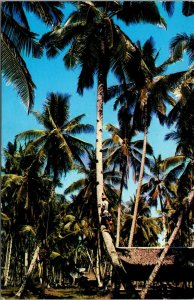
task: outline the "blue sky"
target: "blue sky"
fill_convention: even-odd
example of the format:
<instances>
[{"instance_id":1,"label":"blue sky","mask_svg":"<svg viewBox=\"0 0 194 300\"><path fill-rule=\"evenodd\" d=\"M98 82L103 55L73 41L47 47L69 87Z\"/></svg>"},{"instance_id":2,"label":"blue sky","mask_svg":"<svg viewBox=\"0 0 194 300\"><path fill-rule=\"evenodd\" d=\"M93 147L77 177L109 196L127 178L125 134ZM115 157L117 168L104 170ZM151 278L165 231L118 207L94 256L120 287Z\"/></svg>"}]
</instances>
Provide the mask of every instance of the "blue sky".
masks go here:
<instances>
[{"instance_id":1,"label":"blue sky","mask_svg":"<svg viewBox=\"0 0 194 300\"><path fill-rule=\"evenodd\" d=\"M95 126L96 114L96 83L93 89L85 90L84 95L80 97L76 92L79 69L66 71L62 60L64 53L63 51L56 59L48 60L45 55L42 59L35 59L29 58L25 59L29 70L37 87L35 95L35 101L34 110L40 111L48 93L53 92L67 93L71 95L70 104L70 118L84 113L87 115L83 120L84 123L89 123ZM142 44L151 36L154 36L156 50L160 50L158 62L159 64L169 56L169 41L178 33L185 33L189 34L193 32L193 17L184 17L181 12L181 2L176 3L174 14L170 19L161 7L161 3L158 2L161 14L165 19L167 23L167 30L153 25L146 24L142 24L126 26L122 23L118 22L125 33L127 33L134 42L140 40ZM2 149L6 146L9 141L13 142L15 135L23 131L30 129L41 128L31 115L27 115L27 111L12 86L7 86L3 79L2 86ZM175 150L176 145L171 141L164 142L164 136L167 132L167 128L161 127L156 119L154 118L150 127L148 140L153 145L155 156L161 153L163 158L173 155ZM41 35L50 30L33 15L28 14L28 18L30 22L31 30ZM104 106L104 124L110 123L117 124L116 113L112 108L114 99ZM186 55L183 60L173 65L169 68L169 72L174 72L187 69L189 65ZM130 180L128 190L124 192L123 200L127 201L132 194L135 193L136 185ZM63 180L64 186L60 191L62 192L75 178L75 174L73 171ZM85 136L82 137L89 142L95 144L95 133ZM109 86L117 82L115 78L110 74L108 81ZM71 4L66 4L65 13L65 20L71 9Z\"/></svg>"}]
</instances>

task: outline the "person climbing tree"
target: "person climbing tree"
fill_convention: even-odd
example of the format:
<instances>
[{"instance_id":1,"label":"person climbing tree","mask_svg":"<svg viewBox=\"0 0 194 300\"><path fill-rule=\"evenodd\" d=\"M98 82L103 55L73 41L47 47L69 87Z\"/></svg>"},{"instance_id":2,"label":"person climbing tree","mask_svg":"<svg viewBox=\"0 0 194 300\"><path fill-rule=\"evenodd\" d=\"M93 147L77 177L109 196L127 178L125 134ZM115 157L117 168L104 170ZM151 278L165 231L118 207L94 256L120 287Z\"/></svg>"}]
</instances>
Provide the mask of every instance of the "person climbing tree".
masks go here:
<instances>
[{"instance_id":1,"label":"person climbing tree","mask_svg":"<svg viewBox=\"0 0 194 300\"><path fill-rule=\"evenodd\" d=\"M109 204L105 195L103 193L102 197L102 201L101 214L101 225L107 226L106 227L106 229L110 232L112 232L112 227L113 223L111 215L108 210L108 208Z\"/></svg>"}]
</instances>

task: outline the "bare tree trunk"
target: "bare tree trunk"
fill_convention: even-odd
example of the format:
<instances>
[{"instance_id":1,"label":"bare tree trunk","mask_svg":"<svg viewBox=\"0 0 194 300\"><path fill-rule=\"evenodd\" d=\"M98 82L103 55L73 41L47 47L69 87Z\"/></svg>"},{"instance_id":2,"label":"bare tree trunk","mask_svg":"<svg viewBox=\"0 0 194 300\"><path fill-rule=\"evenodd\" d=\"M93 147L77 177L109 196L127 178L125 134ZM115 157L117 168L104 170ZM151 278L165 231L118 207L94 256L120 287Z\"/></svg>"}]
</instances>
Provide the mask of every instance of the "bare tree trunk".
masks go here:
<instances>
[{"instance_id":1,"label":"bare tree trunk","mask_svg":"<svg viewBox=\"0 0 194 300\"><path fill-rule=\"evenodd\" d=\"M102 138L103 120L103 105L105 90L105 86L102 73L101 74L99 70L98 78L98 82L97 101L97 114L96 135L96 177L97 183L96 181L97 191L97 204L98 210L99 222L101 222L101 208L103 189L103 168L102 147L102 142L103 136Z\"/></svg>"},{"instance_id":2,"label":"bare tree trunk","mask_svg":"<svg viewBox=\"0 0 194 300\"><path fill-rule=\"evenodd\" d=\"M194 196L194 189L193 187L190 193L189 192L188 200L188 204L184 211L182 211L178 218L178 220L176 226L173 231L168 242L166 246L162 252L152 272L149 277L147 282L145 288L143 288L140 295L141 295L141 299L145 299L146 296L151 285L152 285L155 278L158 273L161 266L167 253L173 242L174 241L177 234L180 229L182 222L184 212L185 213L188 211L193 200Z\"/></svg>"},{"instance_id":3,"label":"bare tree trunk","mask_svg":"<svg viewBox=\"0 0 194 300\"><path fill-rule=\"evenodd\" d=\"M132 247L133 245L133 240L135 232L136 224L137 219L138 209L140 198L142 183L143 178L145 161L147 144L147 123L145 119L144 132L144 136L143 149L141 163L139 179L138 183L137 192L135 203L135 206L133 215L132 224L130 232L129 242L128 243L128 247Z\"/></svg>"},{"instance_id":4,"label":"bare tree trunk","mask_svg":"<svg viewBox=\"0 0 194 300\"><path fill-rule=\"evenodd\" d=\"M8 242L7 243L6 259L5 262L4 279L4 286L6 287L8 283L9 274L10 266L11 257L12 247L12 241L13 243L12 236Z\"/></svg>"},{"instance_id":5,"label":"bare tree trunk","mask_svg":"<svg viewBox=\"0 0 194 300\"><path fill-rule=\"evenodd\" d=\"M35 251L31 262L28 270L27 274L26 274L22 284L20 288L16 294L16 297L20 298L24 290L28 279L31 275L34 268L36 264L37 259L39 254L40 247L38 246L37 246Z\"/></svg>"}]
</instances>

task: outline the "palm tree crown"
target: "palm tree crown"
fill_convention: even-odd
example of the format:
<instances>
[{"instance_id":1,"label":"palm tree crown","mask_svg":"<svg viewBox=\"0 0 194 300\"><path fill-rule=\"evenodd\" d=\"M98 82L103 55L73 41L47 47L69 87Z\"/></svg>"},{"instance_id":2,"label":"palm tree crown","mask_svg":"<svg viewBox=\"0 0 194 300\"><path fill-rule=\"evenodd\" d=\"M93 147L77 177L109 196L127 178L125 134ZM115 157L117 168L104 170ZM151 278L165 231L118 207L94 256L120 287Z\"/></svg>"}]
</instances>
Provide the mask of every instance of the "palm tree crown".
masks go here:
<instances>
[{"instance_id":1,"label":"palm tree crown","mask_svg":"<svg viewBox=\"0 0 194 300\"><path fill-rule=\"evenodd\" d=\"M17 139L27 139L31 141L27 148L27 152L34 147L38 150L37 159L40 163L45 160L45 174L54 176L54 181L58 179L60 175L73 167L73 162L74 160L82 163L81 157L84 153L85 149L91 147L91 145L75 137L76 134L92 132L93 130L93 126L88 124L81 124L80 122L84 115L81 115L69 120L69 95L50 93L47 98L46 102L43 106L43 113L33 112L33 114L37 120L45 129L41 130L29 130L17 135Z\"/></svg>"}]
</instances>

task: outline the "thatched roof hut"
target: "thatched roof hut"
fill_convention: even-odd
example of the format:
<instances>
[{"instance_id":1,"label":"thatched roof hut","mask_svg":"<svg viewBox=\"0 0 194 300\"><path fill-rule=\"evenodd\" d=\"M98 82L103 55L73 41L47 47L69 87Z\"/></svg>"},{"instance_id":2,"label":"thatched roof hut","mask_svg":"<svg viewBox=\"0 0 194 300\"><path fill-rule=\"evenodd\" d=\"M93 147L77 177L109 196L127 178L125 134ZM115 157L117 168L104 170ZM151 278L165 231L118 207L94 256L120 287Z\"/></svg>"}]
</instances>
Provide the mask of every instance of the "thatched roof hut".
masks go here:
<instances>
[{"instance_id":1,"label":"thatched roof hut","mask_svg":"<svg viewBox=\"0 0 194 300\"><path fill-rule=\"evenodd\" d=\"M138 247L126 248L122 247L116 249L122 262L129 275L129 279L134 280L140 281L148 279L149 276L162 252L163 248L159 247L154 248L150 247ZM194 248L178 247L180 248L171 248L167 254L159 272L156 278L156 281L189 281L194 279Z\"/></svg>"}]
</instances>

